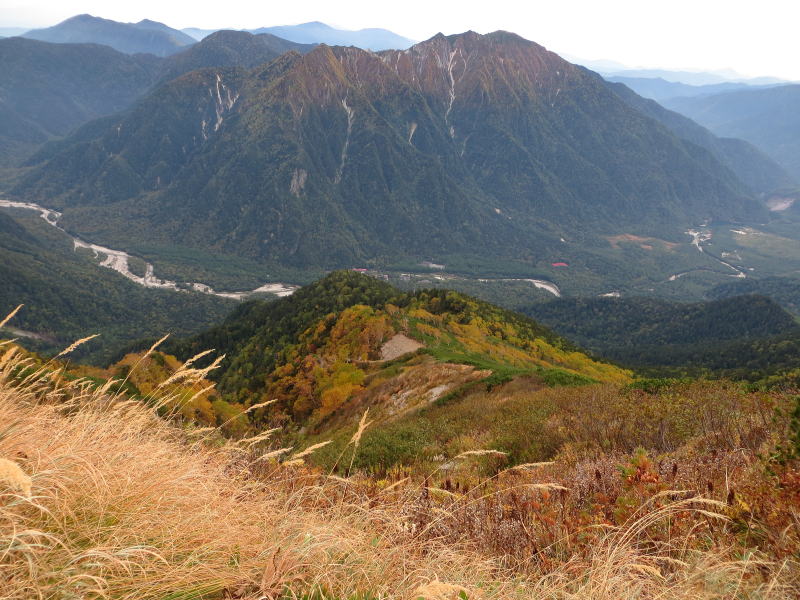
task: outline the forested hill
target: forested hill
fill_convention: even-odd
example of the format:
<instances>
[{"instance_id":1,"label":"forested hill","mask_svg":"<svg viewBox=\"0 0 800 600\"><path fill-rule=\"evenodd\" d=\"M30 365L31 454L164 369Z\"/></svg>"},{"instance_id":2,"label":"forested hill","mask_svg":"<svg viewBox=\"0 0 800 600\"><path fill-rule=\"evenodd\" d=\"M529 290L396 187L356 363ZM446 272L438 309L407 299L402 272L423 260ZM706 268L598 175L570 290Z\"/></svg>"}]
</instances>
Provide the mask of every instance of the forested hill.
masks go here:
<instances>
[{"instance_id":1,"label":"forested hill","mask_svg":"<svg viewBox=\"0 0 800 600\"><path fill-rule=\"evenodd\" d=\"M748 279L717 285L708 292L708 296L713 299L719 299L748 294L756 294L770 297L788 311L795 315L800 317L800 279L785 277L770 277L762 279Z\"/></svg>"},{"instance_id":2,"label":"forested hill","mask_svg":"<svg viewBox=\"0 0 800 600\"><path fill-rule=\"evenodd\" d=\"M720 300L696 303L682 303L643 298L566 298L529 306L524 312L601 356L609 358L631 367L666 368L665 372L684 372L696 374L705 370L716 374L740 378L755 379L800 367L800 325L775 301L765 296L751 295L724 297L724 290L719 291Z\"/></svg>"},{"instance_id":3,"label":"forested hill","mask_svg":"<svg viewBox=\"0 0 800 600\"><path fill-rule=\"evenodd\" d=\"M164 347L184 359L209 348L228 355L215 377L223 400L245 406L276 398L277 403L272 411L299 424L334 413L341 405L368 392L367 376L384 368L383 362L420 357L421 363L412 361L406 366L422 378L436 378L443 390L469 379L493 377L496 382L523 374L551 382L625 381L628 375L621 369L594 361L548 329L526 317L455 292L437 289L405 294L384 283L354 272L338 271L292 295L268 304L254 302L241 306L223 324L186 341ZM440 365L463 365L449 368L459 376L442 373ZM403 368L385 374L389 379L402 375ZM400 346L399 354L391 349Z\"/></svg>"}]
</instances>

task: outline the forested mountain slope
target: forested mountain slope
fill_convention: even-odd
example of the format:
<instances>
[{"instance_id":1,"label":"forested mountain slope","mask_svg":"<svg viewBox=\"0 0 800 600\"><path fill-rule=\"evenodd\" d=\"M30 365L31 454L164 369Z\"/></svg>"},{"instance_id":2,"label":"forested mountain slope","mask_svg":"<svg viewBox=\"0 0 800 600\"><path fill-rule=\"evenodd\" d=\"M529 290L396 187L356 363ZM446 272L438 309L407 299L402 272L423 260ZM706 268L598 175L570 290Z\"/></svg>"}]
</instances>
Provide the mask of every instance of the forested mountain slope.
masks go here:
<instances>
[{"instance_id":1,"label":"forested mountain slope","mask_svg":"<svg viewBox=\"0 0 800 600\"><path fill-rule=\"evenodd\" d=\"M168 343L164 349L185 359L209 347L226 356L218 372L212 375L223 400L246 407L275 398L275 404L260 416L303 426L322 423L343 411L350 415L353 404L375 404L376 411L385 409L382 391L387 387L408 385L410 404L431 401L467 383L484 380L493 385L520 376L530 377L544 385L587 383L594 381L626 381L630 375L621 369L592 360L568 342L531 319L457 293L439 289L407 294L369 277L340 270L286 298L268 304L255 302L240 306L224 323L188 340Z\"/></svg>"},{"instance_id":2,"label":"forested mountain slope","mask_svg":"<svg viewBox=\"0 0 800 600\"><path fill-rule=\"evenodd\" d=\"M297 43L266 33L255 35L246 32L226 30L222 30L207 36L203 40L164 60L160 77L162 82L168 81L193 70L210 67L240 67L251 68L263 63L270 62L282 54L292 50L302 53L310 51L315 45Z\"/></svg>"},{"instance_id":3,"label":"forested mountain slope","mask_svg":"<svg viewBox=\"0 0 800 600\"><path fill-rule=\"evenodd\" d=\"M93 119L126 109L156 82L161 60L151 56L129 56L105 46L82 44L53 44L16 37L0 40L0 166L14 165L25 158L32 150L52 137L63 136L75 127Z\"/></svg>"},{"instance_id":4,"label":"forested mountain slope","mask_svg":"<svg viewBox=\"0 0 800 600\"><path fill-rule=\"evenodd\" d=\"M711 299L719 299L746 294L756 294L770 297L788 311L800 318L800 279L785 277L771 277L762 279L750 279L727 283L716 286L707 293Z\"/></svg>"},{"instance_id":5,"label":"forested mountain slope","mask_svg":"<svg viewBox=\"0 0 800 600\"><path fill-rule=\"evenodd\" d=\"M0 40L0 162L0 166L16 166L25 161L36 148L50 139L61 137L89 121L127 109L156 85L200 68L238 66L249 68L272 60L288 50L307 52L312 46L287 41L268 34L254 35L243 32L221 31L167 58L141 54L129 55L101 44L50 43L19 37Z\"/></svg>"},{"instance_id":6,"label":"forested mountain slope","mask_svg":"<svg viewBox=\"0 0 800 600\"><path fill-rule=\"evenodd\" d=\"M530 260L563 249L559 238L576 239L625 230L680 236L686 226L704 219L732 220L759 217L763 210L733 173L702 148L684 142L661 125L628 106L597 77L533 43L503 31L483 36L471 32L456 36L437 36L404 52L369 53L355 48L319 47L302 56L293 52L251 71L224 69L196 71L163 86L117 119L77 134L12 190L15 195L65 208L64 223L74 230L126 244L142 238L226 251L301 267L337 267L388 256L429 256L476 253L505 259Z\"/></svg>"},{"instance_id":7,"label":"forested mountain slope","mask_svg":"<svg viewBox=\"0 0 800 600\"><path fill-rule=\"evenodd\" d=\"M765 293L778 285L746 283L720 286L714 294L716 300L696 303L671 302L647 298L566 298L533 305L522 311L599 355L633 368L661 369L665 372L685 372L695 374L705 371L714 374L756 380L765 376L800 368L800 324L775 301L762 295L732 295L752 292Z\"/></svg>"}]
</instances>

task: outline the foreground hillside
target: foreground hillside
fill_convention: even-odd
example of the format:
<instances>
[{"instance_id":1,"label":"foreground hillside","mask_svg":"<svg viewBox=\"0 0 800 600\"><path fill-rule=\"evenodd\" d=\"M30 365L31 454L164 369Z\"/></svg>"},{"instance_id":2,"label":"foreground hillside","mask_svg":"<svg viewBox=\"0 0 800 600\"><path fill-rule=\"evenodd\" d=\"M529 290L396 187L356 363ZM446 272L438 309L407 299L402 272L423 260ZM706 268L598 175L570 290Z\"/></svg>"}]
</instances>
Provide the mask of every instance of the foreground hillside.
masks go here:
<instances>
[{"instance_id":1,"label":"foreground hillside","mask_svg":"<svg viewBox=\"0 0 800 600\"><path fill-rule=\"evenodd\" d=\"M749 394L734 386L699 384L660 389L563 388L556 412L542 421L552 445L548 461L524 464L476 439L470 451L462 452L425 477L396 473L379 480L345 467L337 477L304 464L316 455L314 447L277 448L271 431L236 441L226 441L215 426L198 429L179 415L168 382L196 383L209 373L187 363L140 402L71 376L57 362L39 363L7 343L0 345L0 420L14 424L0 435L0 538L3 544L3 597L22 600L33 596L130 599L199 598L423 598L435 600L466 598L628 600L651 598L682 600L725 598L788 600L799 592L797 510L800 486L797 467L799 424L788 416L796 400L785 394ZM359 456L370 425L366 419L351 429L345 462ZM493 404L537 405L524 388L495 394ZM521 426L507 435L530 436L531 429Z\"/></svg>"}]
</instances>

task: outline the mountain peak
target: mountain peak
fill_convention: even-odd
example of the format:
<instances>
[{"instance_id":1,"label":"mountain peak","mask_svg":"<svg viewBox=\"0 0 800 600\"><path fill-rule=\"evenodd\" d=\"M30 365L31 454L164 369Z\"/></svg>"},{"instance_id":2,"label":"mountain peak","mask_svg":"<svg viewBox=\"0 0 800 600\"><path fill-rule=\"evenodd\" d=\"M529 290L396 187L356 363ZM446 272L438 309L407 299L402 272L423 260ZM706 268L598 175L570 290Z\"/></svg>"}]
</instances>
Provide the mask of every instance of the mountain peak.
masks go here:
<instances>
[{"instance_id":1,"label":"mountain peak","mask_svg":"<svg viewBox=\"0 0 800 600\"><path fill-rule=\"evenodd\" d=\"M105 19L91 15L87 13L83 13L66 19L57 24L60 25L71 23L82 23L100 21L104 21Z\"/></svg>"},{"instance_id":2,"label":"mountain peak","mask_svg":"<svg viewBox=\"0 0 800 600\"><path fill-rule=\"evenodd\" d=\"M402 80L416 86L420 86L425 94L446 103L448 114L463 101L469 99L482 102L489 96L516 98L557 94L569 87L582 84L583 80L576 67L538 44L506 31L497 31L487 34L468 31L447 36L440 33L427 40L414 45L407 51L387 51L380 53L386 64L395 70Z\"/></svg>"},{"instance_id":3,"label":"mountain peak","mask_svg":"<svg viewBox=\"0 0 800 600\"><path fill-rule=\"evenodd\" d=\"M297 26L300 27L313 27L321 29L334 30L331 26L319 21L312 21L310 22L303 23Z\"/></svg>"},{"instance_id":4,"label":"mountain peak","mask_svg":"<svg viewBox=\"0 0 800 600\"><path fill-rule=\"evenodd\" d=\"M439 32L427 40L418 43L414 46L421 46L429 43L436 42L446 41L452 44L459 42L473 42L514 43L543 48L542 46L515 33L503 30L498 30L485 34L481 34L473 30L468 30L463 32L454 34L446 35L441 32Z\"/></svg>"}]
</instances>

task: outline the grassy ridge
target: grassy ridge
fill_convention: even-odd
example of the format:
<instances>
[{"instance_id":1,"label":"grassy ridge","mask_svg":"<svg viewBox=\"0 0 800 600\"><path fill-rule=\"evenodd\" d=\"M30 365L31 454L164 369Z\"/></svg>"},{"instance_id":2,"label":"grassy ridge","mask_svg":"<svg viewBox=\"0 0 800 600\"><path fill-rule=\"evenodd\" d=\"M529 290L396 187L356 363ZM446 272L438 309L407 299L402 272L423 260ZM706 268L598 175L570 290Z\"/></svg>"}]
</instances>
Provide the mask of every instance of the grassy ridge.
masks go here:
<instances>
[{"instance_id":1,"label":"grassy ridge","mask_svg":"<svg viewBox=\"0 0 800 600\"><path fill-rule=\"evenodd\" d=\"M540 374L544 376L584 382L628 380L629 375L618 368L593 361L568 342L531 319L446 289L403 293L385 283L357 273L340 270L292 295L270 304L246 304L220 326L194 338L167 347L183 359L210 346L227 355L217 379L224 399L247 406L276 398L270 418L288 419L299 425L311 417L323 419L348 402L353 401L365 390L364 379L378 369L383 345L398 333L409 337L425 347L424 352L437 362L466 365L493 377L496 383L521 374Z\"/></svg>"}]
</instances>

